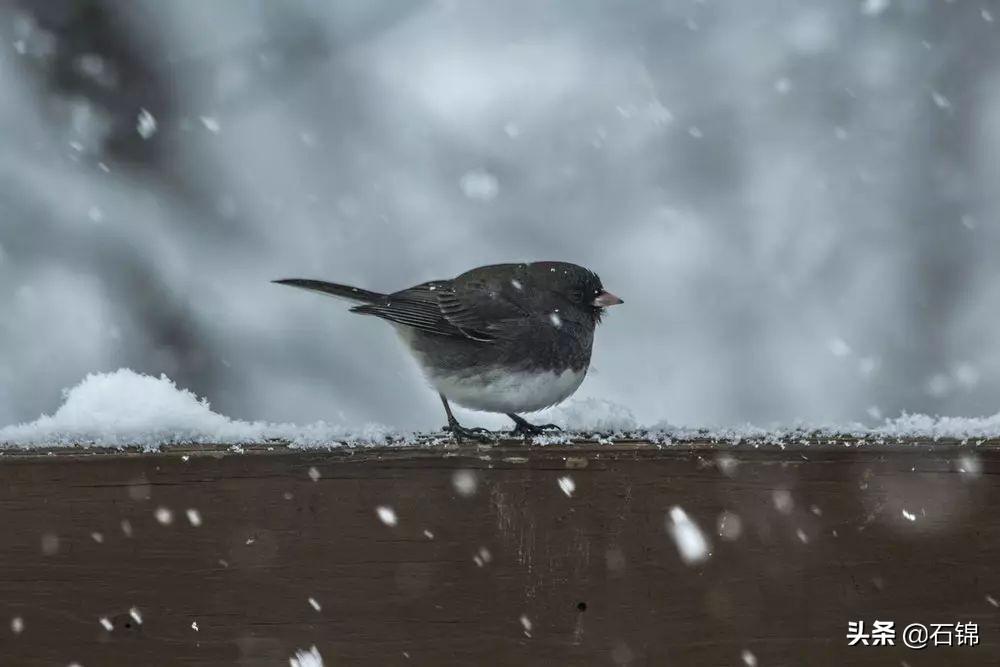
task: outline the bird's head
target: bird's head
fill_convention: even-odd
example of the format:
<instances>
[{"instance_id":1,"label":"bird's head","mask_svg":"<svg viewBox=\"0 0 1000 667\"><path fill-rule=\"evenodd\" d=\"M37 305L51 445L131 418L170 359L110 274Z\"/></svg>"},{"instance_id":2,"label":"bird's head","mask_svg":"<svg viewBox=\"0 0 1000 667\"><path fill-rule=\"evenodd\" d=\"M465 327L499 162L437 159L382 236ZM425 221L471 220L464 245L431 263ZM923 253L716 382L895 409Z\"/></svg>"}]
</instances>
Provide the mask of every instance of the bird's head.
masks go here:
<instances>
[{"instance_id":1,"label":"bird's head","mask_svg":"<svg viewBox=\"0 0 1000 667\"><path fill-rule=\"evenodd\" d=\"M566 302L569 307L592 318L595 323L600 322L606 308L615 305L622 304L623 300L605 289L598 275L585 268L571 263L561 262L537 262L530 266L536 282L545 287Z\"/></svg>"}]
</instances>

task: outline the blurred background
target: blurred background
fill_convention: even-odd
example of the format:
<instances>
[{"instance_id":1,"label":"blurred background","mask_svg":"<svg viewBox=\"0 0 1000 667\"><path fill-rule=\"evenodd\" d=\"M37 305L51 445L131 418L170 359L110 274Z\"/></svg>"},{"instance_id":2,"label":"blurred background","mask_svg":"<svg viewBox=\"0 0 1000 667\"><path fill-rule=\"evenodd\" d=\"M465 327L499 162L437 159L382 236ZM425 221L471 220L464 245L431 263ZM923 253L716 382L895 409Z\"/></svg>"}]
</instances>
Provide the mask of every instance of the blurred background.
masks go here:
<instances>
[{"instance_id":1,"label":"blurred background","mask_svg":"<svg viewBox=\"0 0 1000 667\"><path fill-rule=\"evenodd\" d=\"M827 0L508 1L282 0L22 0L0 5L0 424L29 420L60 405L61 391L91 372L125 368L170 377L231 417L280 421L380 422L403 428L436 428L443 423L440 405L388 325L348 313L343 303L268 283L281 276L322 278L387 291L494 262L560 258L589 266L627 303L611 312L598 332L592 373L578 394L627 406L639 421L697 425L807 421L875 423L904 411L972 416L1000 411L1000 6L986 0Z\"/></svg>"}]
</instances>

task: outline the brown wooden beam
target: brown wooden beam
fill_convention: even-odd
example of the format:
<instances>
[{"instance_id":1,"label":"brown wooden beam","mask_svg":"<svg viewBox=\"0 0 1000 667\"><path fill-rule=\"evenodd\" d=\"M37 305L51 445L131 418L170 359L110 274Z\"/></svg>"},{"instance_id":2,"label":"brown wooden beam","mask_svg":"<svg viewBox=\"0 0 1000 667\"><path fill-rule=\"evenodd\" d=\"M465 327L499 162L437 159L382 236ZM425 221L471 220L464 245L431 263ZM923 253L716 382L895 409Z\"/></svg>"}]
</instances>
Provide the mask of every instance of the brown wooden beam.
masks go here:
<instances>
[{"instance_id":1,"label":"brown wooden beam","mask_svg":"<svg viewBox=\"0 0 1000 667\"><path fill-rule=\"evenodd\" d=\"M637 442L529 447L505 441L496 447L422 447L291 450L279 444L234 452L225 447L173 447L161 453L65 449L43 452L6 449L0 459L0 666L285 665L294 651L316 645L329 665L741 665L748 650L761 665L1000 665L1000 575L1000 449L995 444L911 441L853 446L849 437L804 444L733 445L699 442L668 446ZM904 625L978 622L978 646L901 647ZM684 564L666 527L668 511L679 505L709 538L711 555L701 563ZM848 621L894 620L896 647L847 646ZM390 507L398 523L386 526L376 513ZM565 476L574 482L571 497L558 482ZM20 634L9 628L14 617L24 623ZM188 521L188 509L196 510L199 527ZM141 625L128 613L135 606Z\"/></svg>"}]
</instances>

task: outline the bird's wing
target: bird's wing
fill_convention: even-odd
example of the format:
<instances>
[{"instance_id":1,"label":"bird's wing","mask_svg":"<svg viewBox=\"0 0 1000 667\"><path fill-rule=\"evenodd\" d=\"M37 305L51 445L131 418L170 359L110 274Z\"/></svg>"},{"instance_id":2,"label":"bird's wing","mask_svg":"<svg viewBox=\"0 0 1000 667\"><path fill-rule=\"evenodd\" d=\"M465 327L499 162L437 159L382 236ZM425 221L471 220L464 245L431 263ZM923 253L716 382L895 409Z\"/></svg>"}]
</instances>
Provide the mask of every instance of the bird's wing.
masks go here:
<instances>
[{"instance_id":1,"label":"bird's wing","mask_svg":"<svg viewBox=\"0 0 1000 667\"><path fill-rule=\"evenodd\" d=\"M482 342L494 342L500 339L512 337L528 318L528 313L506 296L500 286L467 280L460 282L446 280L428 282L388 295L378 302L355 307L351 311L378 316L386 320L434 334L461 337Z\"/></svg>"}]
</instances>

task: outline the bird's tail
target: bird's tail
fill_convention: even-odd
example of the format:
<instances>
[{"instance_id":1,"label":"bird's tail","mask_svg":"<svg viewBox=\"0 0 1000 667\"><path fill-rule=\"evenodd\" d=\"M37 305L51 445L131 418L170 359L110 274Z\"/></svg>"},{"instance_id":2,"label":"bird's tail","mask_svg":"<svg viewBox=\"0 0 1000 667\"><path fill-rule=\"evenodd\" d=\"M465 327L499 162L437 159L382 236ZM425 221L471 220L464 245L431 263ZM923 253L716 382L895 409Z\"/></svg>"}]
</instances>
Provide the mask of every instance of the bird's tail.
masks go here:
<instances>
[{"instance_id":1,"label":"bird's tail","mask_svg":"<svg viewBox=\"0 0 1000 667\"><path fill-rule=\"evenodd\" d=\"M318 292L356 302L369 303L376 302L384 298L383 294L351 286L310 279L282 279L271 281L277 284L286 285Z\"/></svg>"}]
</instances>

